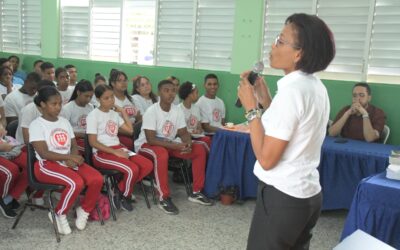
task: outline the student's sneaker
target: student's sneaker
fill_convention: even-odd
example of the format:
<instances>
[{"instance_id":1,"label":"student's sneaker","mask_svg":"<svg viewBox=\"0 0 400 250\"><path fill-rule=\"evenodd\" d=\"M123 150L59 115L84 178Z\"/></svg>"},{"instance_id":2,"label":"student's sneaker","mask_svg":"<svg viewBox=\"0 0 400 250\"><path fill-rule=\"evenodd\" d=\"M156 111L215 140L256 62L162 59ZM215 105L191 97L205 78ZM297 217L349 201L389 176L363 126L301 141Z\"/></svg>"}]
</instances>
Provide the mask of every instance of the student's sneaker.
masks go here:
<instances>
[{"instance_id":1,"label":"student's sneaker","mask_svg":"<svg viewBox=\"0 0 400 250\"><path fill-rule=\"evenodd\" d=\"M67 219L66 215L57 215L57 214L55 215L57 224L58 230L60 234L67 235L71 233L72 232ZM49 219L53 224L53 219L50 211L48 214Z\"/></svg>"},{"instance_id":2,"label":"student's sneaker","mask_svg":"<svg viewBox=\"0 0 400 250\"><path fill-rule=\"evenodd\" d=\"M19 202L16 200L14 198L10 204L12 209L15 210L19 209L21 206Z\"/></svg>"},{"instance_id":3,"label":"student's sneaker","mask_svg":"<svg viewBox=\"0 0 400 250\"><path fill-rule=\"evenodd\" d=\"M35 205L40 206L44 206L44 199L41 197L37 198L32 198L32 203Z\"/></svg>"},{"instance_id":4,"label":"student's sneaker","mask_svg":"<svg viewBox=\"0 0 400 250\"><path fill-rule=\"evenodd\" d=\"M75 223L76 227L80 230L84 230L86 226L89 214L83 210L81 206L79 206L76 210L76 215L77 215Z\"/></svg>"},{"instance_id":5,"label":"student's sneaker","mask_svg":"<svg viewBox=\"0 0 400 250\"><path fill-rule=\"evenodd\" d=\"M132 210L133 212L133 207L130 201L127 197L122 196L120 201L121 207L123 210L131 212Z\"/></svg>"},{"instance_id":6,"label":"student's sneaker","mask_svg":"<svg viewBox=\"0 0 400 250\"><path fill-rule=\"evenodd\" d=\"M175 215L179 213L179 212L178 208L174 205L170 197L169 197L160 201L158 205L160 209L164 211L165 213L169 214L173 214Z\"/></svg>"},{"instance_id":7,"label":"student's sneaker","mask_svg":"<svg viewBox=\"0 0 400 250\"><path fill-rule=\"evenodd\" d=\"M3 200L3 199L0 198L0 210L5 217L8 218L14 218L18 215L17 214L11 207L10 204L8 204L6 205Z\"/></svg>"},{"instance_id":8,"label":"student's sneaker","mask_svg":"<svg viewBox=\"0 0 400 250\"><path fill-rule=\"evenodd\" d=\"M118 189L115 189L113 193L113 195L112 202L114 207L118 210L121 208L121 197L120 193Z\"/></svg>"},{"instance_id":9,"label":"student's sneaker","mask_svg":"<svg viewBox=\"0 0 400 250\"><path fill-rule=\"evenodd\" d=\"M209 206L213 205L213 202L203 194L200 192L193 192L188 198L189 201L203 205Z\"/></svg>"}]
</instances>

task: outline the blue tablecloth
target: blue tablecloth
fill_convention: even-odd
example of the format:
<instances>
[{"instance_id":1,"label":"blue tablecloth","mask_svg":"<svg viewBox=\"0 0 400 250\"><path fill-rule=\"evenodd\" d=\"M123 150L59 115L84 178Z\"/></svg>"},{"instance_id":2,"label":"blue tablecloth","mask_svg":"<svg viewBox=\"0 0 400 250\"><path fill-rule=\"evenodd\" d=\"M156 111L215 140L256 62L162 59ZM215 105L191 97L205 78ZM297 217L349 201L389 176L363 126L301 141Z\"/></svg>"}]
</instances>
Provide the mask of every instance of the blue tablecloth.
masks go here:
<instances>
[{"instance_id":1,"label":"blue tablecloth","mask_svg":"<svg viewBox=\"0 0 400 250\"><path fill-rule=\"evenodd\" d=\"M385 172L362 180L358 187L352 203L351 208L347 217L344 229L342 233L342 239L343 239L358 229L360 229L397 249L400 249L400 181L387 179Z\"/></svg>"},{"instance_id":2,"label":"blue tablecloth","mask_svg":"<svg viewBox=\"0 0 400 250\"><path fill-rule=\"evenodd\" d=\"M216 132L212 139L212 143L207 167L204 192L205 191L206 196L213 197L217 196L220 190L220 187L225 187L235 185L239 188L239 199L250 197L256 197L256 195L258 180L253 173L253 169L256 159L252 149L249 134L221 129Z\"/></svg>"},{"instance_id":3,"label":"blue tablecloth","mask_svg":"<svg viewBox=\"0 0 400 250\"><path fill-rule=\"evenodd\" d=\"M345 143L336 143L337 138L330 137L326 137L322 147L321 160L319 168L321 185L323 194L323 210L338 209L349 209L351 204L352 199L357 187L358 183L364 178L384 171L388 164L388 156L393 149L399 149L398 146L370 143L354 140L349 140ZM226 130L220 130L214 135L211 147L206 174L205 187L204 191L209 197L214 197L219 194L220 187L224 187L234 185L238 186L240 199L256 197L258 180L253 173L254 164L256 160L251 145L249 134Z\"/></svg>"},{"instance_id":4,"label":"blue tablecloth","mask_svg":"<svg viewBox=\"0 0 400 250\"><path fill-rule=\"evenodd\" d=\"M389 145L374 143L369 143L362 141L348 139L346 143L336 143L337 138L331 137L326 137L322 147L320 167L319 165L320 181L323 192L323 210L336 209L349 209L358 184L363 178L383 172L388 165L388 157L392 149L398 149L398 146Z\"/></svg>"}]
</instances>

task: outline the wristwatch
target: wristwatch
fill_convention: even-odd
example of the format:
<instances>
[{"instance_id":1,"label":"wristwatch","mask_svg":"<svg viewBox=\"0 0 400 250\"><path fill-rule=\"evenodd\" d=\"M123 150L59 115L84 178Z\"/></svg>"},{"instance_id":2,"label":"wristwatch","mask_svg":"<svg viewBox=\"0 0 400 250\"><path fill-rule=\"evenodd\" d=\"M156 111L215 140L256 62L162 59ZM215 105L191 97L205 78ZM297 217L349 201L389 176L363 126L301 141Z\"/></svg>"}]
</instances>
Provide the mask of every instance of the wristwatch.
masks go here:
<instances>
[{"instance_id":1,"label":"wristwatch","mask_svg":"<svg viewBox=\"0 0 400 250\"><path fill-rule=\"evenodd\" d=\"M261 118L262 114L261 110L257 108L249 110L245 113L245 117L247 120L249 122L255 119L256 118Z\"/></svg>"}]
</instances>

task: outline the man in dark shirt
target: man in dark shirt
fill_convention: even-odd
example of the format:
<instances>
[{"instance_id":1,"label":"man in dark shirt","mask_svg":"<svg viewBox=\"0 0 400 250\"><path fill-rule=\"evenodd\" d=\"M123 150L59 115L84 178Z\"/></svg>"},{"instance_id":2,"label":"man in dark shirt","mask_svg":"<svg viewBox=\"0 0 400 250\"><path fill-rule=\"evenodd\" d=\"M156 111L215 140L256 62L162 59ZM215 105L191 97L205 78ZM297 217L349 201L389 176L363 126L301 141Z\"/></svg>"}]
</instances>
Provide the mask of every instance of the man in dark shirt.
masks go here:
<instances>
[{"instance_id":1,"label":"man in dark shirt","mask_svg":"<svg viewBox=\"0 0 400 250\"><path fill-rule=\"evenodd\" d=\"M328 132L330 136L336 136L341 135L342 137L359 140L364 140L368 142L373 142L379 139L384 127L386 118L384 111L370 104L371 98L371 90L368 84L364 83L358 83L353 86L352 100L352 104L343 108L337 115L332 125L329 129Z\"/></svg>"}]
</instances>

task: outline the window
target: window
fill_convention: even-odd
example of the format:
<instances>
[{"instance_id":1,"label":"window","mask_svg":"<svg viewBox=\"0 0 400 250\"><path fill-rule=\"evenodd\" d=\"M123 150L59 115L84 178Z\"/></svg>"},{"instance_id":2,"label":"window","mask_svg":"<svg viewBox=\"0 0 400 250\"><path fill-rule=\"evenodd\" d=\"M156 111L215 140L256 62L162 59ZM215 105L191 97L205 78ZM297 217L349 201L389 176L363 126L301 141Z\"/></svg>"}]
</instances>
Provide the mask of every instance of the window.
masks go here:
<instances>
[{"instance_id":1,"label":"window","mask_svg":"<svg viewBox=\"0 0 400 250\"><path fill-rule=\"evenodd\" d=\"M397 0L352 0L354 1L342 0L333 1L327 0L300 0L295 2L287 0L266 0L264 26L264 44L263 48L264 62L267 68L269 67L268 54L270 50L272 41L282 28L286 17L294 13L298 13L302 12L310 14L315 14L325 21L334 34L336 46L336 56L330 65L321 75L326 78L363 81L376 81L384 79L376 76L392 76L392 79L385 78L385 82L396 82L393 76L400 76L400 29L398 29L400 22L400 2ZM268 69L268 73L277 73L282 74L281 71L276 71L272 69Z\"/></svg>"},{"instance_id":2,"label":"window","mask_svg":"<svg viewBox=\"0 0 400 250\"><path fill-rule=\"evenodd\" d=\"M1 28L0 32L1 36L1 50L6 52L23 53L35 55L39 55L41 52L40 44L41 36L41 0L22 0L18 1L12 0L0 0L1 10Z\"/></svg>"},{"instance_id":3,"label":"window","mask_svg":"<svg viewBox=\"0 0 400 250\"><path fill-rule=\"evenodd\" d=\"M61 57L83 58L97 60L122 62L175 67L194 68L218 70L230 70L231 58L231 52L233 40L234 8L234 1L230 0L120 0L113 1L105 0L61 0Z\"/></svg>"}]
</instances>

